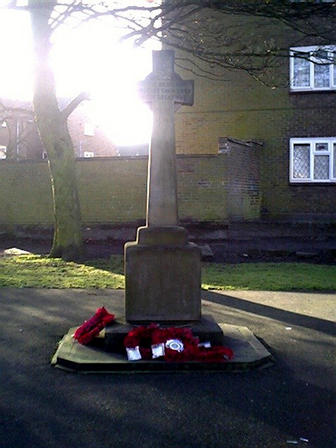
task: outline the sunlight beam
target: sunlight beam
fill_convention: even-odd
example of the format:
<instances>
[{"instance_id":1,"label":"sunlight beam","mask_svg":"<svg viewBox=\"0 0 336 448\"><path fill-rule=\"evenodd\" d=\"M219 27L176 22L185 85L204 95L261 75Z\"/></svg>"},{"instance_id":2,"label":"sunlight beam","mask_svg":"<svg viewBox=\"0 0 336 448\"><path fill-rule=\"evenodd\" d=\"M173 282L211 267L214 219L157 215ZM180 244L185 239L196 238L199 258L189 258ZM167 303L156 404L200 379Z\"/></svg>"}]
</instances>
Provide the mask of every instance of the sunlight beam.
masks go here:
<instances>
[{"instance_id":1,"label":"sunlight beam","mask_svg":"<svg viewBox=\"0 0 336 448\"><path fill-rule=\"evenodd\" d=\"M89 92L91 99L88 109L92 121L103 130L116 145L129 145L149 142L151 128L151 114L147 106L142 103L136 92L136 84L151 71L151 50L160 48L151 43L144 48L134 47L131 41L120 42L120 30L114 26L112 21L103 20L85 23L82 27L73 28L64 26L57 29L53 37L53 47L51 62L55 76L58 97L72 99L82 91ZM26 11L0 10L0 37L6 44L3 48L2 58L3 68L0 73L0 97L31 102L33 81L33 51L29 15Z\"/></svg>"}]
</instances>

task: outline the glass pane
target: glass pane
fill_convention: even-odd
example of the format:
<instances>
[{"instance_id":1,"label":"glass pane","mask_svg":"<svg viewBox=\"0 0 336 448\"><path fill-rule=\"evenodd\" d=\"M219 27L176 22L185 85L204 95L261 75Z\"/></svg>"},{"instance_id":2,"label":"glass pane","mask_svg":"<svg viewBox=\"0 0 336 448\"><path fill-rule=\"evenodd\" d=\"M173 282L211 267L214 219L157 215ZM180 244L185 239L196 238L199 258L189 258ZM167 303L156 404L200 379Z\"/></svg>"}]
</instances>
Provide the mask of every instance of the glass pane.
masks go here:
<instances>
[{"instance_id":1,"label":"glass pane","mask_svg":"<svg viewBox=\"0 0 336 448\"><path fill-rule=\"evenodd\" d=\"M294 73L293 86L298 87L309 87L310 85L310 63L308 60L301 58L294 58Z\"/></svg>"},{"instance_id":2,"label":"glass pane","mask_svg":"<svg viewBox=\"0 0 336 448\"><path fill-rule=\"evenodd\" d=\"M329 50L329 59L331 62L332 63L330 68L331 70L332 85L335 86L336 82L336 51L334 50Z\"/></svg>"},{"instance_id":3,"label":"glass pane","mask_svg":"<svg viewBox=\"0 0 336 448\"><path fill-rule=\"evenodd\" d=\"M324 180L329 179L329 157L328 155L324 155L322 156L315 156L314 161L314 179L317 180Z\"/></svg>"},{"instance_id":4,"label":"glass pane","mask_svg":"<svg viewBox=\"0 0 336 448\"><path fill-rule=\"evenodd\" d=\"M320 63L326 62L330 59L329 58L328 50L318 49L316 51L312 52L312 56L316 61Z\"/></svg>"},{"instance_id":5,"label":"glass pane","mask_svg":"<svg viewBox=\"0 0 336 448\"><path fill-rule=\"evenodd\" d=\"M328 143L316 143L315 148L316 151L328 151Z\"/></svg>"},{"instance_id":6,"label":"glass pane","mask_svg":"<svg viewBox=\"0 0 336 448\"><path fill-rule=\"evenodd\" d=\"M299 179L310 178L310 144L294 144L293 159L293 177Z\"/></svg>"},{"instance_id":7,"label":"glass pane","mask_svg":"<svg viewBox=\"0 0 336 448\"><path fill-rule=\"evenodd\" d=\"M330 83L330 74L329 76L330 69L330 65L322 65L314 64L314 87L321 88L325 87L329 87Z\"/></svg>"},{"instance_id":8,"label":"glass pane","mask_svg":"<svg viewBox=\"0 0 336 448\"><path fill-rule=\"evenodd\" d=\"M333 149L333 177L336 178L336 145L334 142Z\"/></svg>"}]
</instances>

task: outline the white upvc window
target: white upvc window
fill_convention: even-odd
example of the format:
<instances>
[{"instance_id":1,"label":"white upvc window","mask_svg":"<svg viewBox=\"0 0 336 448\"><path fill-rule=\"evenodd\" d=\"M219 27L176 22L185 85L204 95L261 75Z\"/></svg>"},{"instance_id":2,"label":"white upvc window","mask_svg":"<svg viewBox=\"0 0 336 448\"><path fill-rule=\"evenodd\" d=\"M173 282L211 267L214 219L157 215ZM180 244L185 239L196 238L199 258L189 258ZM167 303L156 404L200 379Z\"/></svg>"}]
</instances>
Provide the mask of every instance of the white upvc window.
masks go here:
<instances>
[{"instance_id":1,"label":"white upvc window","mask_svg":"<svg viewBox=\"0 0 336 448\"><path fill-rule=\"evenodd\" d=\"M94 152L92 151L84 151L83 155L85 159L86 158L93 158L94 156Z\"/></svg>"},{"instance_id":2,"label":"white upvc window","mask_svg":"<svg viewBox=\"0 0 336 448\"><path fill-rule=\"evenodd\" d=\"M6 159L6 153L7 149L6 146L2 145L0 145L0 159Z\"/></svg>"},{"instance_id":3,"label":"white upvc window","mask_svg":"<svg viewBox=\"0 0 336 448\"><path fill-rule=\"evenodd\" d=\"M319 91L336 90L336 46L330 45L327 46L294 47L290 49L290 87L292 91Z\"/></svg>"},{"instance_id":4,"label":"white upvc window","mask_svg":"<svg viewBox=\"0 0 336 448\"><path fill-rule=\"evenodd\" d=\"M94 124L90 122L86 122L84 125L84 135L87 136L94 136L95 134L95 128Z\"/></svg>"},{"instance_id":5,"label":"white upvc window","mask_svg":"<svg viewBox=\"0 0 336 448\"><path fill-rule=\"evenodd\" d=\"M324 138L290 138L290 183L296 183L310 182L313 183L329 183L336 182L336 137L328 137Z\"/></svg>"}]
</instances>

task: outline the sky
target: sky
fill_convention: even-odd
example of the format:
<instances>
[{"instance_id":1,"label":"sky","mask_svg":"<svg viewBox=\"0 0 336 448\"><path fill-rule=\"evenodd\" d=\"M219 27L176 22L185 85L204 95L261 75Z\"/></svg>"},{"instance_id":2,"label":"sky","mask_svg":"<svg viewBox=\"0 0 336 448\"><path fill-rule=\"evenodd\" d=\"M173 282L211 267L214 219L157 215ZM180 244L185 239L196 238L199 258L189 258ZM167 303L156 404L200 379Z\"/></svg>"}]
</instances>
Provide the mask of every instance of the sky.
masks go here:
<instances>
[{"instance_id":1,"label":"sky","mask_svg":"<svg viewBox=\"0 0 336 448\"><path fill-rule=\"evenodd\" d=\"M56 78L57 92L59 96L72 98L82 91L89 91L91 98L88 108L92 117L93 124L100 126L117 145L128 145L149 142L151 127L151 114L147 106L141 102L136 93L136 84L151 71L151 48L134 48L131 42L120 43L114 27L104 22L91 22L80 28L60 30L54 37L54 46L52 54L52 64ZM0 10L0 37L2 44L2 68L0 72L0 98L28 100L32 98L33 73L33 51L29 15L22 11Z\"/></svg>"}]
</instances>

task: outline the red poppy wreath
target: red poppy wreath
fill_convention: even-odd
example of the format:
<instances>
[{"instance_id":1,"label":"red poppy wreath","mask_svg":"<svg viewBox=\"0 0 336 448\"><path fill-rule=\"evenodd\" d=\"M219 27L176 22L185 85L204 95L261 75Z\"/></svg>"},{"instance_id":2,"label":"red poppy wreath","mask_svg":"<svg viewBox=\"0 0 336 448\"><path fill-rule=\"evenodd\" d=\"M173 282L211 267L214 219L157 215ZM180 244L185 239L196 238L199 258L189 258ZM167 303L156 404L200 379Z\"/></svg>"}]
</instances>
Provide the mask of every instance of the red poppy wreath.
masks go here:
<instances>
[{"instance_id":1,"label":"red poppy wreath","mask_svg":"<svg viewBox=\"0 0 336 448\"><path fill-rule=\"evenodd\" d=\"M92 341L108 323L112 322L115 318L114 314L110 313L103 307L97 309L95 314L88 320L83 323L76 331L73 337L81 344L85 345Z\"/></svg>"},{"instance_id":2,"label":"red poppy wreath","mask_svg":"<svg viewBox=\"0 0 336 448\"><path fill-rule=\"evenodd\" d=\"M156 324L151 324L148 326L140 326L133 329L128 333L124 340L124 345L126 349L128 360L134 361L142 359L147 360L161 358L169 362L193 361L206 362L224 362L233 358L233 352L230 348L222 346L217 346L211 347L209 343L199 343L199 339L193 335L191 329L187 328L178 328L174 327L166 328L161 328Z\"/></svg>"}]
</instances>

